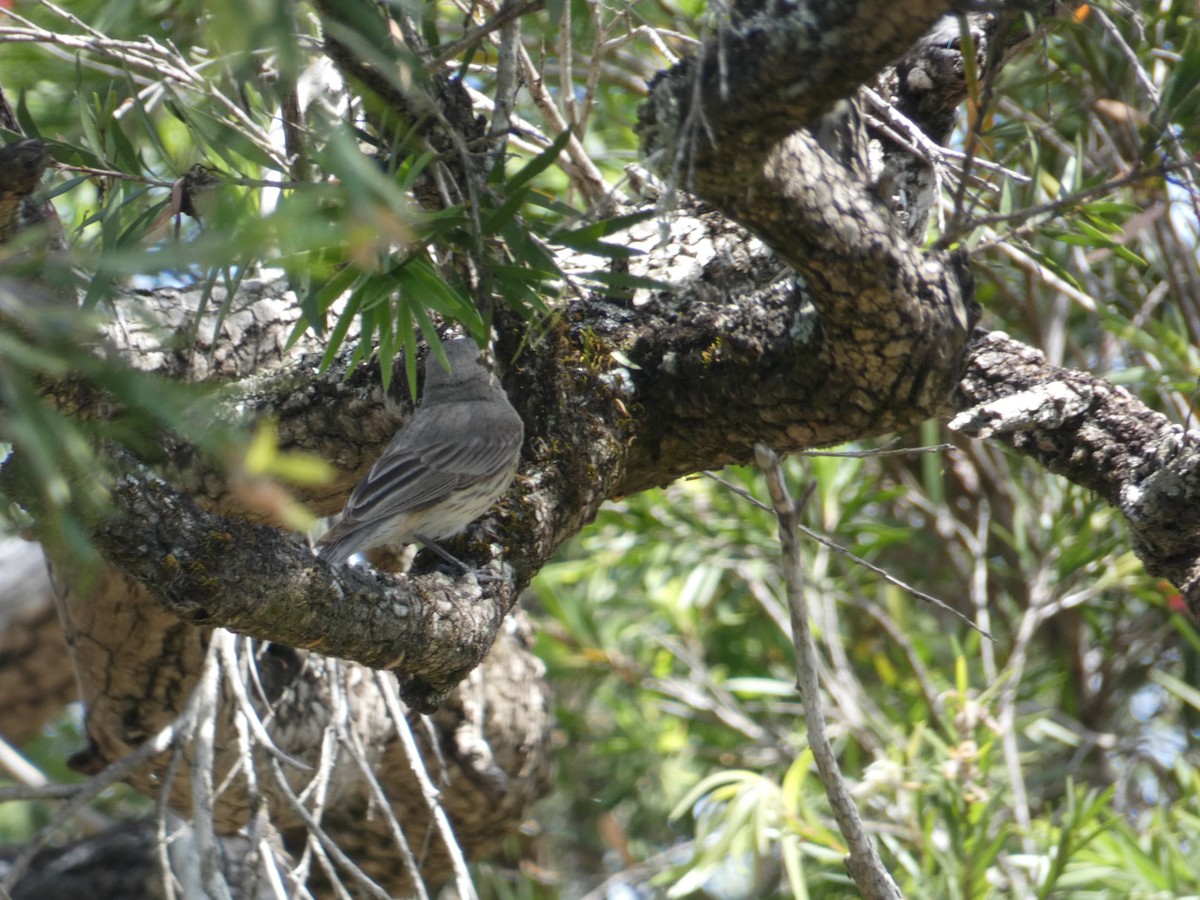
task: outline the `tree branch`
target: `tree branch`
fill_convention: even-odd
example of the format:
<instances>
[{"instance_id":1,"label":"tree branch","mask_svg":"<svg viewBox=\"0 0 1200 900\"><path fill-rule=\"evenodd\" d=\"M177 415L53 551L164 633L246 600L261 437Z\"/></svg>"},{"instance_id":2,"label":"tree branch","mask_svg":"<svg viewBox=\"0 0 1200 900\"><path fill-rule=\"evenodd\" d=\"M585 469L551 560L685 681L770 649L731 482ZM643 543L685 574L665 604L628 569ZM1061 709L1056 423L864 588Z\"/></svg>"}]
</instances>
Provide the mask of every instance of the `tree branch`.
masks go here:
<instances>
[{"instance_id":1,"label":"tree branch","mask_svg":"<svg viewBox=\"0 0 1200 900\"><path fill-rule=\"evenodd\" d=\"M732 195L756 177L769 151L798 127L812 123L909 48L952 4L930 0L906 0L903 4L881 0L815 0L800 4L779 4L718 28L694 58L686 60L656 79L638 120L645 155L658 158L658 169L686 176L681 184L707 198L714 188Z\"/></svg>"},{"instance_id":2,"label":"tree branch","mask_svg":"<svg viewBox=\"0 0 1200 900\"><path fill-rule=\"evenodd\" d=\"M113 487L111 497L118 514L95 530L96 546L110 563L151 590L164 610L181 620L200 625L226 627L241 634L357 661L376 669L396 668L401 675L407 703L422 711L433 711L457 683L483 659L516 596L511 568L494 561L480 569L489 579L483 587L471 576L456 580L436 572L401 578L353 567L331 566L313 555L305 542L282 531L207 512L163 482L126 475Z\"/></svg>"},{"instance_id":3,"label":"tree branch","mask_svg":"<svg viewBox=\"0 0 1200 900\"><path fill-rule=\"evenodd\" d=\"M1134 539L1134 549L1150 574L1168 578L1182 590L1194 615L1200 615L1200 435L1172 424L1124 389L1088 373L1047 364L1042 353L999 332L977 332L972 338L968 369L955 397L956 415L949 426L975 438L997 438L1046 468L1097 494L1127 517Z\"/></svg>"}]
</instances>

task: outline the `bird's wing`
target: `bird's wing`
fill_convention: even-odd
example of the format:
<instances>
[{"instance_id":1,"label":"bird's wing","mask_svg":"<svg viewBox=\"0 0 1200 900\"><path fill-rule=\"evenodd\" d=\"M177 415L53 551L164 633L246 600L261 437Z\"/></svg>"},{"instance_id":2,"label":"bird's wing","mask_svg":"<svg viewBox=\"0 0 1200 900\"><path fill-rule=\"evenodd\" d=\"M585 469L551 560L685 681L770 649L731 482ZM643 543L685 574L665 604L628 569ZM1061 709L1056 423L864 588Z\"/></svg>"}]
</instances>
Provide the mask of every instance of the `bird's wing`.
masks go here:
<instances>
[{"instance_id":1,"label":"bird's wing","mask_svg":"<svg viewBox=\"0 0 1200 900\"><path fill-rule=\"evenodd\" d=\"M491 427L487 414L473 418L465 403L463 409L457 410L459 421L448 423L445 416L415 416L409 426L401 430L364 479L354 490L347 505L345 518L361 521L389 517L406 511L423 509L439 502L455 490L508 467L522 440L521 429Z\"/></svg>"}]
</instances>

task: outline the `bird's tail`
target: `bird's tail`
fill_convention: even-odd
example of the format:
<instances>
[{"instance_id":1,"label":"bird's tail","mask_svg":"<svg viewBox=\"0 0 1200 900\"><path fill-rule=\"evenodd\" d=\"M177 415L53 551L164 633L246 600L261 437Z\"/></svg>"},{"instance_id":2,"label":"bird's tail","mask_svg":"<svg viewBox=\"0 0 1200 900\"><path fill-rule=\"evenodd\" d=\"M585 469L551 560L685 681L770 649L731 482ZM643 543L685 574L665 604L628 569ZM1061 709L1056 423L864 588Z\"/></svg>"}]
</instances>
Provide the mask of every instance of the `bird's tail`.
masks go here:
<instances>
[{"instance_id":1,"label":"bird's tail","mask_svg":"<svg viewBox=\"0 0 1200 900\"><path fill-rule=\"evenodd\" d=\"M342 527L345 522L337 522L323 534L316 544L317 553L323 559L332 564L344 563L356 550L359 537L356 529Z\"/></svg>"}]
</instances>

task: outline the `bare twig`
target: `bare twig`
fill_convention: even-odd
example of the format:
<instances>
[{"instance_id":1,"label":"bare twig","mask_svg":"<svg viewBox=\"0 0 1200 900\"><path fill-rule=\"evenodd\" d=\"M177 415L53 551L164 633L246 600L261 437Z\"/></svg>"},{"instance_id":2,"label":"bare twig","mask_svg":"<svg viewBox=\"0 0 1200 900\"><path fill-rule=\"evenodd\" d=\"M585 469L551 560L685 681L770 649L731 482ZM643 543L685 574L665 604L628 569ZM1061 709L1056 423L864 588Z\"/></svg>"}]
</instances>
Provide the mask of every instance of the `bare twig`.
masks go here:
<instances>
[{"instance_id":1,"label":"bare twig","mask_svg":"<svg viewBox=\"0 0 1200 900\"><path fill-rule=\"evenodd\" d=\"M385 817L394 843L400 854L401 859L412 880L414 896L420 900L429 900L429 894L420 873L418 864L402 825L395 815L391 801L387 796L376 772L369 761L357 730L351 727L345 727L343 735L343 742L375 798L379 809Z\"/></svg>"},{"instance_id":2,"label":"bare twig","mask_svg":"<svg viewBox=\"0 0 1200 900\"><path fill-rule=\"evenodd\" d=\"M1006 32L1009 18L1003 9L997 17L995 35L987 44L982 79L978 78L976 67L977 49L968 18L964 16L959 17L960 36L963 52L964 69L971 95L968 99L976 101L972 106L962 165L963 176L958 182L954 197L954 212L949 231L961 231L964 221L970 218L970 210L964 206L969 175L982 138L982 128L994 96L995 79L1002 62L1004 42L998 37ZM972 208L979 198L973 198Z\"/></svg>"},{"instance_id":3,"label":"bare twig","mask_svg":"<svg viewBox=\"0 0 1200 900\"><path fill-rule=\"evenodd\" d=\"M325 832L312 812L307 809L304 803L293 791L285 776L280 763L274 759L269 759L268 764L278 787L293 810L305 824L310 840L311 847L314 843L319 850L318 857L328 866L327 872L343 896L349 896L341 886L331 865L329 857L346 870L367 895L382 900L390 900L390 894L382 888L359 868L337 845Z\"/></svg>"},{"instance_id":4,"label":"bare twig","mask_svg":"<svg viewBox=\"0 0 1200 900\"><path fill-rule=\"evenodd\" d=\"M213 814L216 796L213 783L215 752L216 720L219 701L220 665L218 643L213 641L208 648L206 661L193 695L198 698L197 713L193 724L192 737L193 752L191 777L193 836L198 850L200 871L205 895L213 900L232 900L232 893L222 873L214 829Z\"/></svg>"},{"instance_id":5,"label":"bare twig","mask_svg":"<svg viewBox=\"0 0 1200 900\"><path fill-rule=\"evenodd\" d=\"M27 870L34 857L49 841L54 834L81 809L102 791L125 778L149 760L169 749L180 736L189 730L196 714L196 698L194 693L178 717L128 755L112 763L78 788L78 792L56 812L49 823L30 840L11 864L0 886L0 890L10 891Z\"/></svg>"},{"instance_id":6,"label":"bare twig","mask_svg":"<svg viewBox=\"0 0 1200 900\"><path fill-rule=\"evenodd\" d=\"M544 6L544 0L518 0L518 2L505 3L495 11L492 17L457 40L443 46L440 54L427 66L431 70L436 70L493 32L529 13L536 12Z\"/></svg>"},{"instance_id":7,"label":"bare twig","mask_svg":"<svg viewBox=\"0 0 1200 900\"><path fill-rule=\"evenodd\" d=\"M248 670L256 668L253 652L253 641L248 638L240 638L222 628L213 633L213 642L219 649L224 667L226 684L234 695L240 713L238 721L244 723L260 747L281 761L304 771L312 771L314 767L287 754L276 746L248 695L244 674L248 674ZM245 654L238 654L237 645L244 640ZM243 673L243 661L247 671ZM268 711L268 717L274 714Z\"/></svg>"},{"instance_id":8,"label":"bare twig","mask_svg":"<svg viewBox=\"0 0 1200 900\"><path fill-rule=\"evenodd\" d=\"M958 618L974 630L980 631L976 623L968 616L950 606L940 599L920 590L861 557L834 541L808 528L798 522L796 527L804 535L876 574L888 582L917 598L929 603ZM771 512L772 508L763 503L743 489L708 471L700 473L762 509ZM989 640L995 640L990 633L979 631Z\"/></svg>"},{"instance_id":9,"label":"bare twig","mask_svg":"<svg viewBox=\"0 0 1200 900\"><path fill-rule=\"evenodd\" d=\"M755 447L756 463L766 477L768 489L779 524L779 537L784 556L783 568L791 618L797 668L797 686L804 706L808 741L835 818L848 846L847 868L859 889L868 900L893 900L902 896L895 882L884 867L875 847L865 830L850 792L839 770L837 760L827 737L818 681L816 651L808 621L799 544L797 540L798 510L785 485L779 455L762 443Z\"/></svg>"},{"instance_id":10,"label":"bare twig","mask_svg":"<svg viewBox=\"0 0 1200 900\"><path fill-rule=\"evenodd\" d=\"M568 171L583 195L590 204L602 204L611 193L602 175L575 135L570 136L564 151L570 164ZM522 45L518 44L516 50L521 76L535 104L551 129L557 134L567 130L569 126L546 87L528 52Z\"/></svg>"},{"instance_id":11,"label":"bare twig","mask_svg":"<svg viewBox=\"0 0 1200 900\"><path fill-rule=\"evenodd\" d=\"M516 49L520 41L520 20L516 18L502 26L497 51L493 113L489 134L493 166L499 163L506 153L508 136L513 127L511 122L520 85L517 75L517 56Z\"/></svg>"},{"instance_id":12,"label":"bare twig","mask_svg":"<svg viewBox=\"0 0 1200 900\"><path fill-rule=\"evenodd\" d=\"M83 786L78 784L56 784L46 783L38 785L29 784L17 785L0 788L0 804L17 801L68 800L77 795Z\"/></svg>"},{"instance_id":13,"label":"bare twig","mask_svg":"<svg viewBox=\"0 0 1200 900\"><path fill-rule=\"evenodd\" d=\"M135 41L119 40L106 36L87 26L71 14L43 0L43 6L83 33L73 34L52 31L41 27L10 9L0 8L0 14L20 25L0 27L0 43L36 43L60 47L113 60L125 68L140 71L152 77L146 90L158 91L164 83L174 83L203 94L224 110L226 124L240 133L270 158L280 171L288 171L287 162L265 133L237 102L224 93L176 50L150 38Z\"/></svg>"},{"instance_id":14,"label":"bare twig","mask_svg":"<svg viewBox=\"0 0 1200 900\"><path fill-rule=\"evenodd\" d=\"M573 64L574 49L572 35L571 3L563 4L560 16L558 52L559 60L559 91L565 119L577 137L581 137L583 133L580 129L580 120L576 104L574 84L575 80Z\"/></svg>"},{"instance_id":15,"label":"bare twig","mask_svg":"<svg viewBox=\"0 0 1200 900\"><path fill-rule=\"evenodd\" d=\"M967 155L961 151L939 145L931 139L913 122L901 113L870 87L865 86L859 89L863 96L873 108L887 119L890 124L901 129L910 149L928 162L950 168L949 160L964 161ZM1023 185L1032 181L1029 176L989 160L975 159L973 165L1007 177ZM971 175L980 183L990 187L990 183L978 176ZM894 139L901 135L894 131L888 134Z\"/></svg>"},{"instance_id":16,"label":"bare twig","mask_svg":"<svg viewBox=\"0 0 1200 900\"><path fill-rule=\"evenodd\" d=\"M79 791L80 785L68 785L52 784L44 773L30 762L14 747L0 736L0 766L15 780L22 783L16 787L0 788L0 803L15 800L47 800L70 799ZM111 820L98 811L90 808L84 808L79 811L79 819L87 831L98 832L111 826Z\"/></svg>"},{"instance_id":17,"label":"bare twig","mask_svg":"<svg viewBox=\"0 0 1200 900\"><path fill-rule=\"evenodd\" d=\"M1016 245L1007 241L998 241L990 245L1009 259L1020 268L1044 281L1060 293L1074 301L1083 309L1094 313L1097 308L1096 301L1090 296L1063 279L1045 265Z\"/></svg>"},{"instance_id":18,"label":"bare twig","mask_svg":"<svg viewBox=\"0 0 1200 900\"><path fill-rule=\"evenodd\" d=\"M162 773L159 790L155 800L155 811L154 818L156 837L156 856L163 887L164 900L177 900L176 885L182 886L175 870L172 853L174 842L179 830L179 822L170 809L173 785L184 760L183 748L178 742L173 749L169 760Z\"/></svg>"},{"instance_id":19,"label":"bare twig","mask_svg":"<svg viewBox=\"0 0 1200 900\"><path fill-rule=\"evenodd\" d=\"M970 548L974 562L971 583L971 598L976 610L976 621L981 631L989 631L991 626L987 587L988 577L988 555L986 551L988 537L991 521L990 506L986 499L981 499L978 506L979 511L976 529ZM997 678L995 650L993 642L983 642L981 649L981 657L984 676L990 684Z\"/></svg>"},{"instance_id":20,"label":"bare twig","mask_svg":"<svg viewBox=\"0 0 1200 900\"><path fill-rule=\"evenodd\" d=\"M466 862L440 800L440 792L429 777L407 720L394 677L388 672L376 672L376 683L383 696L407 759L420 788L436 827L444 843L455 873L456 886L460 900L479 900L466 865Z\"/></svg>"}]
</instances>

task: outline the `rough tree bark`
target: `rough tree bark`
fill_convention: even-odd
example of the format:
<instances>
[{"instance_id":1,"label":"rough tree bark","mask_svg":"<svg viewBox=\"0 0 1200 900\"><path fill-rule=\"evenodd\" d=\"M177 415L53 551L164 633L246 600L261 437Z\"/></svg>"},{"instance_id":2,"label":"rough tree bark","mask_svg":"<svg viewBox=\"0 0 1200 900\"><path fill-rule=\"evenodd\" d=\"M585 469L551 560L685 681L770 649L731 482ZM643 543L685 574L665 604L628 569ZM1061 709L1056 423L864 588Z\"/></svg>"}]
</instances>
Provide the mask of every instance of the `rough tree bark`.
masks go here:
<instances>
[{"instance_id":1,"label":"rough tree bark","mask_svg":"<svg viewBox=\"0 0 1200 900\"><path fill-rule=\"evenodd\" d=\"M957 23L936 24L955 4L920 0L815 0L803 4L743 3L697 53L654 83L638 126L647 158L663 179L633 203L660 210L660 219L630 229L631 272L670 283L670 291L637 290L625 297L582 291L563 301L559 323L537 345L523 346L520 325L500 311L496 351L506 389L527 425L519 478L496 512L454 547L491 577L448 577L423 560L405 577L325 565L298 536L273 526L247 485L230 483L185 448L176 448L169 471L126 461L112 492L113 516L92 529L104 568L89 576L66 557L53 560L92 744L75 762L91 771L120 758L172 722L192 697L215 647L227 649L227 674L258 671L254 706L278 749L255 748L263 772L285 757L329 774L323 826L353 859L392 891L412 883L394 857L387 824L354 759L368 759L415 848L423 842L430 823L372 668L395 672L425 750L441 749L442 799L470 856L486 854L521 820L544 787L549 758L549 704L522 624L509 617L522 591L560 545L590 522L603 502L701 470L750 461L756 441L787 452L892 432L940 415L968 435L999 439L1109 500L1130 519L1146 570L1175 581L1200 613L1200 489L1195 442L1124 391L1088 375L1048 366L1035 350L979 329L968 260L954 253L919 248L932 187L925 166L866 126L854 92L868 82L936 142L945 140L964 89ZM215 343L192 357L169 350L153 328L113 326L105 338L131 365L172 378L205 379L226 386L225 415L243 421L275 417L282 446L321 454L341 470L337 482L301 497L317 512L333 512L409 410L403 377L386 404L370 366L345 377L345 361L318 378L316 338L283 349L297 311L283 279L245 280ZM285 796L312 776L285 760L280 783L231 778L216 802L217 831L227 833L253 819L262 797L286 846L302 846L305 823ZM238 700L225 680L217 720L216 781L238 760ZM161 291L147 301L167 328L194 314L197 293ZM971 21L981 59L1023 37L981 18ZM188 816L195 786L188 765L171 773L170 805ZM84 410L100 402L84 384L47 385L47 396ZM156 794L171 756L163 753L130 778ZM421 860L424 878L443 880L450 870L441 843ZM363 82L372 78L335 40L330 50ZM20 491L19 450L4 476ZM16 303L25 287L9 281L2 288ZM323 736L333 733L339 747L321 753ZM459 121L459 110L438 121L439 130Z\"/></svg>"}]
</instances>

